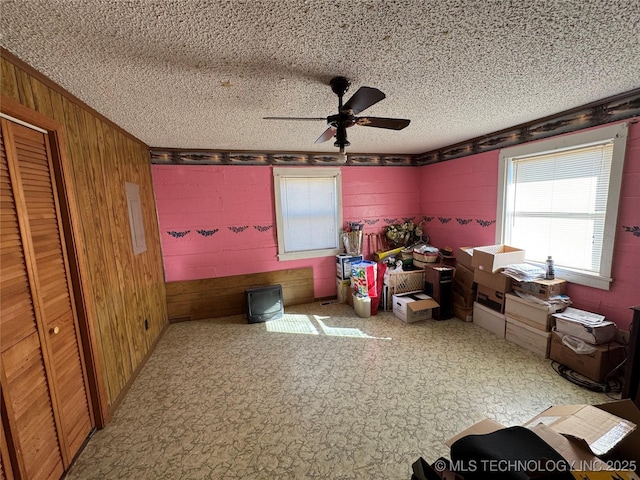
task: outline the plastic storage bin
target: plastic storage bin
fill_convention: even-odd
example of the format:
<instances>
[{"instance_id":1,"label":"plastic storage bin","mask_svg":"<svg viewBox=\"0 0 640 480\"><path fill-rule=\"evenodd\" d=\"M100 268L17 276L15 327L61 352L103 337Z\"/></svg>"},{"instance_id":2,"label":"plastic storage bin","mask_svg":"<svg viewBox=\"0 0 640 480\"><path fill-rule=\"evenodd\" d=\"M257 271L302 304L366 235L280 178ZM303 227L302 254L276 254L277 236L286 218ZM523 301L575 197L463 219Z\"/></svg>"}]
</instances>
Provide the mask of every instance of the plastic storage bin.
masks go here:
<instances>
[{"instance_id":1,"label":"plastic storage bin","mask_svg":"<svg viewBox=\"0 0 640 480\"><path fill-rule=\"evenodd\" d=\"M369 318L371 315L371 298L367 296L362 296L353 294L353 303L355 311L358 316L362 318Z\"/></svg>"}]
</instances>

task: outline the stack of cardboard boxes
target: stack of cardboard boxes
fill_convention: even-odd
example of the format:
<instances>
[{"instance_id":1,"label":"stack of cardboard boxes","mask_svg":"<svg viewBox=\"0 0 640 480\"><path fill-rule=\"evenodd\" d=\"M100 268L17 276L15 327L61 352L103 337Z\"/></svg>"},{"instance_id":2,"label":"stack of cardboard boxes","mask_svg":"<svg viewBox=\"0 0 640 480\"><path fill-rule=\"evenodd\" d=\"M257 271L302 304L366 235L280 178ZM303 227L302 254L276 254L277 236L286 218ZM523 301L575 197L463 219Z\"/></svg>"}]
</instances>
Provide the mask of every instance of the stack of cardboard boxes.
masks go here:
<instances>
[{"instance_id":1,"label":"stack of cardboard boxes","mask_svg":"<svg viewBox=\"0 0 640 480\"><path fill-rule=\"evenodd\" d=\"M604 382L610 374L615 373L616 369L625 359L625 347L616 341L617 333L617 326L612 322L604 320L603 316L571 308L560 314L554 314L556 325L551 335L550 358L555 361L588 378L598 383ZM598 323L583 323L577 319L581 316L588 317L592 315L602 317L602 321Z\"/></svg>"},{"instance_id":2,"label":"stack of cardboard boxes","mask_svg":"<svg viewBox=\"0 0 640 480\"><path fill-rule=\"evenodd\" d=\"M559 307L554 304L546 305L542 303L527 300L511 293L507 293L505 306L506 328L505 338L510 341L546 358L549 354L551 335L551 330L554 325L552 314L562 310L565 306ZM566 280L540 280L526 283L537 284L541 282L554 282L554 286L566 291ZM545 297L540 296L541 299L548 299L549 295Z\"/></svg>"},{"instance_id":3,"label":"stack of cardboard boxes","mask_svg":"<svg viewBox=\"0 0 640 480\"><path fill-rule=\"evenodd\" d=\"M339 303L346 303L353 304L350 285L351 269L352 263L363 261L363 255L358 255L354 256L350 255L336 255L336 261L337 277L336 281L337 285L337 298Z\"/></svg>"},{"instance_id":4,"label":"stack of cardboard boxes","mask_svg":"<svg viewBox=\"0 0 640 480\"><path fill-rule=\"evenodd\" d=\"M477 291L477 284L474 280L474 273L472 263L473 248L469 247L461 247L458 252L453 283L453 312L456 317L464 321L471 322L473 319L473 304L475 300Z\"/></svg>"},{"instance_id":5,"label":"stack of cardboard boxes","mask_svg":"<svg viewBox=\"0 0 640 480\"><path fill-rule=\"evenodd\" d=\"M525 251L517 248L504 245L493 245L495 246L477 247L473 249L472 260L472 266L474 270L474 282L478 285L473 310L473 321L480 326L491 331L499 336L504 337L506 330L505 304L506 294L512 291L512 279L500 272L504 267L510 264L518 264L524 262Z\"/></svg>"}]
</instances>

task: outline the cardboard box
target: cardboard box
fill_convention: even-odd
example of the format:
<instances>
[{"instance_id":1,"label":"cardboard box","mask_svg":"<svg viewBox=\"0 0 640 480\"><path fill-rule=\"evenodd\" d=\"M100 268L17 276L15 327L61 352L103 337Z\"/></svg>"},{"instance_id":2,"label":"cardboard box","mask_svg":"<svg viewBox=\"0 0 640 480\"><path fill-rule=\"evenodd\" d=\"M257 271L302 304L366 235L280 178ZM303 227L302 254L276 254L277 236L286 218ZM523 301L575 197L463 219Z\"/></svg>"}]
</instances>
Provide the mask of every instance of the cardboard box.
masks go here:
<instances>
[{"instance_id":1,"label":"cardboard box","mask_svg":"<svg viewBox=\"0 0 640 480\"><path fill-rule=\"evenodd\" d=\"M566 319L554 314L555 319L556 329L557 333L567 334L593 345L597 345L610 342L616 338L617 328L613 322L608 321L604 321L597 325L588 325Z\"/></svg>"},{"instance_id":2,"label":"cardboard box","mask_svg":"<svg viewBox=\"0 0 640 480\"><path fill-rule=\"evenodd\" d=\"M524 425L539 436L560 454L578 471L573 472L574 479L586 479L585 471L589 473L588 478L594 480L605 479L638 480L638 477L631 469L640 465L640 431L637 427L640 423L640 411L632 400L626 399L592 406L586 405L553 406L538 415ZM505 427L489 418L479 422L445 442L449 446L462 437L469 435L479 435L491 433ZM595 439L591 443L598 447L610 447L602 459L596 456L589 444L589 439Z\"/></svg>"},{"instance_id":3,"label":"cardboard box","mask_svg":"<svg viewBox=\"0 0 640 480\"><path fill-rule=\"evenodd\" d=\"M615 401L602 404L596 405L599 409L617 416L635 424L636 428L612 449L609 453L608 458L635 462L636 468L640 468L640 448L637 447L640 443L640 415L640 411L632 400L627 399L619 401Z\"/></svg>"},{"instance_id":4,"label":"cardboard box","mask_svg":"<svg viewBox=\"0 0 640 480\"><path fill-rule=\"evenodd\" d=\"M456 280L454 280L452 289L453 291L453 303L465 308L472 308L475 297L477 292L477 288L470 288Z\"/></svg>"},{"instance_id":5,"label":"cardboard box","mask_svg":"<svg viewBox=\"0 0 640 480\"><path fill-rule=\"evenodd\" d=\"M543 279L526 282L521 282L514 279L512 282L512 288L514 290L533 295L539 298L544 299L554 296L566 294L567 286L567 281L562 279L546 280Z\"/></svg>"},{"instance_id":6,"label":"cardboard box","mask_svg":"<svg viewBox=\"0 0 640 480\"><path fill-rule=\"evenodd\" d=\"M466 322L473 322L473 307L463 307L454 303L453 309L454 311L454 316L459 319Z\"/></svg>"},{"instance_id":7,"label":"cardboard box","mask_svg":"<svg viewBox=\"0 0 640 480\"><path fill-rule=\"evenodd\" d=\"M439 307L439 304L432 298L423 293L418 292L416 293L408 293L393 295L393 312L396 317L407 323L411 323L432 318L432 309Z\"/></svg>"},{"instance_id":8,"label":"cardboard box","mask_svg":"<svg viewBox=\"0 0 640 480\"><path fill-rule=\"evenodd\" d=\"M474 280L477 284L482 285L496 291L504 293L512 291L512 278L499 272L493 273L478 269L474 269Z\"/></svg>"},{"instance_id":9,"label":"cardboard box","mask_svg":"<svg viewBox=\"0 0 640 480\"><path fill-rule=\"evenodd\" d=\"M506 326L505 339L545 358L549 356L550 341L551 333L537 329L521 322L511 317L507 313L506 318Z\"/></svg>"},{"instance_id":10,"label":"cardboard box","mask_svg":"<svg viewBox=\"0 0 640 480\"><path fill-rule=\"evenodd\" d=\"M462 266L466 267L471 270L473 270L472 260L473 252L473 247L460 247L456 258L458 267L462 265Z\"/></svg>"},{"instance_id":11,"label":"cardboard box","mask_svg":"<svg viewBox=\"0 0 640 480\"><path fill-rule=\"evenodd\" d=\"M554 323L554 318L552 314L557 313L558 310L562 310L565 307L552 306L548 306L521 298L513 294L507 293L505 296L505 314L525 324L543 331L550 331Z\"/></svg>"},{"instance_id":12,"label":"cardboard box","mask_svg":"<svg viewBox=\"0 0 640 480\"><path fill-rule=\"evenodd\" d=\"M596 406L588 405L561 405L552 406L529 421L525 426L530 428L538 424L542 423L561 434L573 438L586 450L598 456L612 453L617 445L630 440L625 440L638 428L634 422L610 413ZM631 401L630 411L638 411Z\"/></svg>"},{"instance_id":13,"label":"cardboard box","mask_svg":"<svg viewBox=\"0 0 640 480\"><path fill-rule=\"evenodd\" d=\"M552 332L551 338L550 353L549 355L551 359L598 383L602 382L609 373L618 365L622 362L625 357L625 349L623 345L616 343L595 346L596 352L589 354L579 354L561 341L564 335L557 332Z\"/></svg>"},{"instance_id":14,"label":"cardboard box","mask_svg":"<svg viewBox=\"0 0 640 480\"><path fill-rule=\"evenodd\" d=\"M529 428L559 453L569 464L577 466L585 465L596 471L602 471L610 469L608 464L597 457L592 453L583 448L578 442L574 442L541 422L527 428ZM483 435L495 432L506 427L501 424L490 419L484 419L444 442L449 447L458 440L468 435Z\"/></svg>"},{"instance_id":15,"label":"cardboard box","mask_svg":"<svg viewBox=\"0 0 640 480\"><path fill-rule=\"evenodd\" d=\"M342 279L336 279L337 293L337 297L338 303L344 304L348 303L348 298L351 294L351 290L350 279L340 280Z\"/></svg>"},{"instance_id":16,"label":"cardboard box","mask_svg":"<svg viewBox=\"0 0 640 480\"><path fill-rule=\"evenodd\" d=\"M475 283L474 278L474 269L467 267L463 265L457 265L454 275L454 279L461 283L469 288L473 288Z\"/></svg>"},{"instance_id":17,"label":"cardboard box","mask_svg":"<svg viewBox=\"0 0 640 480\"><path fill-rule=\"evenodd\" d=\"M438 253L438 258L437 262L441 264L449 266L456 267L456 258L452 255L446 255L441 252Z\"/></svg>"},{"instance_id":18,"label":"cardboard box","mask_svg":"<svg viewBox=\"0 0 640 480\"><path fill-rule=\"evenodd\" d=\"M475 301L473 309L473 322L479 326L488 330L501 337L505 336L506 321L505 316L480 304Z\"/></svg>"},{"instance_id":19,"label":"cardboard box","mask_svg":"<svg viewBox=\"0 0 640 480\"><path fill-rule=\"evenodd\" d=\"M515 264L524 263L525 255L525 250L505 245L494 245L490 246L476 247L473 249L472 266L481 270L494 273L509 264Z\"/></svg>"},{"instance_id":20,"label":"cardboard box","mask_svg":"<svg viewBox=\"0 0 640 480\"><path fill-rule=\"evenodd\" d=\"M502 314L504 313L505 299L505 295L503 292L497 291L483 285L478 284L476 299L476 303L480 303L482 305Z\"/></svg>"},{"instance_id":21,"label":"cardboard box","mask_svg":"<svg viewBox=\"0 0 640 480\"><path fill-rule=\"evenodd\" d=\"M364 260L362 255L355 256L343 255L336 255L336 262L337 278L342 280L347 279L351 277L351 264Z\"/></svg>"}]
</instances>

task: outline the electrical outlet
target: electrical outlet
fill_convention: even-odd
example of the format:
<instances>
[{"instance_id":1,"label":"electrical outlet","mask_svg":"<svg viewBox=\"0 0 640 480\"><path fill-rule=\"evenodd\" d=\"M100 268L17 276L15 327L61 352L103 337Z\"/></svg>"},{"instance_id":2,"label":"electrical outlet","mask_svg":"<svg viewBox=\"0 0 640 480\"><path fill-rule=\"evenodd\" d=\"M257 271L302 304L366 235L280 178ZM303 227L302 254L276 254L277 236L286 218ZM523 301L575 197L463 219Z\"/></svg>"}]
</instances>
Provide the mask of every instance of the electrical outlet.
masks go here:
<instances>
[{"instance_id":1,"label":"electrical outlet","mask_svg":"<svg viewBox=\"0 0 640 480\"><path fill-rule=\"evenodd\" d=\"M149 328L149 321L150 320L146 319L144 321L144 326L145 330L148 330Z\"/></svg>"}]
</instances>

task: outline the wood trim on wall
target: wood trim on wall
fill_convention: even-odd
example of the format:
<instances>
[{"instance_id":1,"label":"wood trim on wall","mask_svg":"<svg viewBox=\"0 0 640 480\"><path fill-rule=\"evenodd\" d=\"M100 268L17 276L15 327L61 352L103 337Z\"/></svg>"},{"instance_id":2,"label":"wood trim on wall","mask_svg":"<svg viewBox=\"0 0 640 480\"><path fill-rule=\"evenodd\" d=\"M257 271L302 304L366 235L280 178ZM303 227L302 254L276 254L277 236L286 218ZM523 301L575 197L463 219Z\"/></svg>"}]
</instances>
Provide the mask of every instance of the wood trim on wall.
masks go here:
<instances>
[{"instance_id":1,"label":"wood trim on wall","mask_svg":"<svg viewBox=\"0 0 640 480\"><path fill-rule=\"evenodd\" d=\"M244 298L244 291L248 288L262 285L279 284L282 286L284 306L314 302L313 268L304 268L204 279L199 280L170 282L166 284L168 313L170 322L174 322L212 318L241 314L245 312Z\"/></svg>"}]
</instances>

